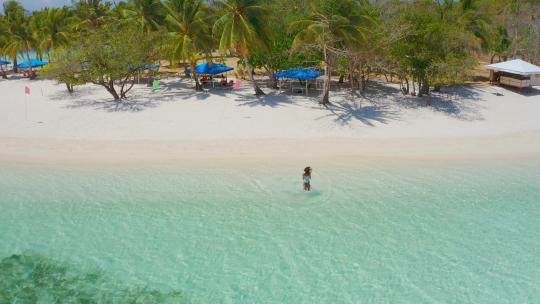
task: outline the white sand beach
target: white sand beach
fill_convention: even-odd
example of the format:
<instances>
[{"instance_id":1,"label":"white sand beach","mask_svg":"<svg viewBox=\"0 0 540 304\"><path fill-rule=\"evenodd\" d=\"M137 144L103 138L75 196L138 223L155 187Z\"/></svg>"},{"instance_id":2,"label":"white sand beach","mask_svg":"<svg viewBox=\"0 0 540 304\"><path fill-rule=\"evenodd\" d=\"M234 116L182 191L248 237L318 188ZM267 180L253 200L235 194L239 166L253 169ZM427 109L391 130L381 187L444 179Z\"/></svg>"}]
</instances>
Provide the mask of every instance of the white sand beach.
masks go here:
<instances>
[{"instance_id":1,"label":"white sand beach","mask_svg":"<svg viewBox=\"0 0 540 304\"><path fill-rule=\"evenodd\" d=\"M540 158L540 91L534 90L522 94L504 89L485 86L466 86L447 90L432 97L433 106L425 106L426 99L401 95L397 86L374 82L363 97L352 98L346 89L332 93L333 105L327 108L318 105L316 96L293 95L265 89L269 96L259 98L253 96L251 86L245 81L241 90L198 92L192 91L190 80L162 79L161 89L154 91L142 84L135 87L125 102L116 104L102 87L91 85L77 87L73 95L69 95L64 86L49 80L37 80L13 79L0 81L0 162L4 164L158 164L230 161L301 161L306 163L339 157L350 157L358 161L374 159L401 160L423 160ZM31 94L25 97L24 90L25 85L31 88ZM28 106L25 119L25 98Z\"/></svg>"}]
</instances>

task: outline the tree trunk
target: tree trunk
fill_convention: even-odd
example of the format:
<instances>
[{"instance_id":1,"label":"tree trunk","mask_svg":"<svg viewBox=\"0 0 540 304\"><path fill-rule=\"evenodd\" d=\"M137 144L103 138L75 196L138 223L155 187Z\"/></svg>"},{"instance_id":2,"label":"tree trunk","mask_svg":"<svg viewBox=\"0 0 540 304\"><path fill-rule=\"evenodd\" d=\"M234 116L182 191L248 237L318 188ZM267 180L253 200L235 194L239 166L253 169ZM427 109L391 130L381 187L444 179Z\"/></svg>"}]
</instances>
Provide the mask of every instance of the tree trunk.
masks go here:
<instances>
[{"instance_id":1,"label":"tree trunk","mask_svg":"<svg viewBox=\"0 0 540 304\"><path fill-rule=\"evenodd\" d=\"M324 57L326 65L325 66L325 74L323 88L322 94L321 94L319 103L326 106L330 103L329 100L329 94L331 78L331 73L332 69L330 59L327 53L326 46L324 46Z\"/></svg>"},{"instance_id":2,"label":"tree trunk","mask_svg":"<svg viewBox=\"0 0 540 304\"><path fill-rule=\"evenodd\" d=\"M426 76L422 77L417 81L419 81L418 85L419 85L418 97L421 97L429 94L429 84L427 78Z\"/></svg>"},{"instance_id":3,"label":"tree trunk","mask_svg":"<svg viewBox=\"0 0 540 304\"><path fill-rule=\"evenodd\" d=\"M26 53L29 66L29 79L35 79L34 71L33 70L31 61L30 57L29 50L30 49L26 48Z\"/></svg>"},{"instance_id":4,"label":"tree trunk","mask_svg":"<svg viewBox=\"0 0 540 304\"><path fill-rule=\"evenodd\" d=\"M352 75L350 75L350 81L349 79L351 90L351 94L353 97L353 99L356 94L355 81L355 77Z\"/></svg>"},{"instance_id":5,"label":"tree trunk","mask_svg":"<svg viewBox=\"0 0 540 304\"><path fill-rule=\"evenodd\" d=\"M121 99L114 87L114 82L111 80L107 82L103 81L99 83L101 85L112 95L115 101L117 101Z\"/></svg>"},{"instance_id":6,"label":"tree trunk","mask_svg":"<svg viewBox=\"0 0 540 304\"><path fill-rule=\"evenodd\" d=\"M252 83L255 93L256 96L261 96L266 94L258 87L258 86L254 78L253 71L253 67L250 63L246 55L243 55L244 63L246 66L249 78Z\"/></svg>"},{"instance_id":7,"label":"tree trunk","mask_svg":"<svg viewBox=\"0 0 540 304\"><path fill-rule=\"evenodd\" d=\"M133 78L131 81L130 86L126 88L125 89L125 85L129 79L125 81L121 88L120 97L124 99L127 98L126 95L133 87L135 83L135 79Z\"/></svg>"},{"instance_id":8,"label":"tree trunk","mask_svg":"<svg viewBox=\"0 0 540 304\"><path fill-rule=\"evenodd\" d=\"M338 83L342 84L344 81L344 76L342 73L339 78Z\"/></svg>"},{"instance_id":9,"label":"tree trunk","mask_svg":"<svg viewBox=\"0 0 540 304\"><path fill-rule=\"evenodd\" d=\"M275 71L273 69L266 66L265 67L265 68L269 74L269 76L271 80L271 85L272 89L278 90L279 89L278 84L278 79L274 77Z\"/></svg>"},{"instance_id":10,"label":"tree trunk","mask_svg":"<svg viewBox=\"0 0 540 304\"><path fill-rule=\"evenodd\" d=\"M200 82L199 83L198 75L195 71L194 67L191 74L195 82L195 90L198 91L203 91L203 88Z\"/></svg>"},{"instance_id":11,"label":"tree trunk","mask_svg":"<svg viewBox=\"0 0 540 304\"><path fill-rule=\"evenodd\" d=\"M2 65L0 65L0 74L3 79L8 79L7 75L5 70L4 70Z\"/></svg>"},{"instance_id":12,"label":"tree trunk","mask_svg":"<svg viewBox=\"0 0 540 304\"><path fill-rule=\"evenodd\" d=\"M402 89L402 91L404 95L408 95L410 94L410 90L409 81L408 77L405 75L404 77L403 75L403 80L405 85L404 86Z\"/></svg>"},{"instance_id":13,"label":"tree trunk","mask_svg":"<svg viewBox=\"0 0 540 304\"><path fill-rule=\"evenodd\" d=\"M14 73L18 73L18 71L17 64L18 66L17 58L17 54L13 60L13 71Z\"/></svg>"},{"instance_id":14,"label":"tree trunk","mask_svg":"<svg viewBox=\"0 0 540 304\"><path fill-rule=\"evenodd\" d=\"M490 62L490 64L493 64L494 62L495 56L498 54L494 53L491 57Z\"/></svg>"},{"instance_id":15,"label":"tree trunk","mask_svg":"<svg viewBox=\"0 0 540 304\"><path fill-rule=\"evenodd\" d=\"M69 83L66 82L65 85L66 83L66 87L69 93L72 94L74 91L73 85Z\"/></svg>"}]
</instances>

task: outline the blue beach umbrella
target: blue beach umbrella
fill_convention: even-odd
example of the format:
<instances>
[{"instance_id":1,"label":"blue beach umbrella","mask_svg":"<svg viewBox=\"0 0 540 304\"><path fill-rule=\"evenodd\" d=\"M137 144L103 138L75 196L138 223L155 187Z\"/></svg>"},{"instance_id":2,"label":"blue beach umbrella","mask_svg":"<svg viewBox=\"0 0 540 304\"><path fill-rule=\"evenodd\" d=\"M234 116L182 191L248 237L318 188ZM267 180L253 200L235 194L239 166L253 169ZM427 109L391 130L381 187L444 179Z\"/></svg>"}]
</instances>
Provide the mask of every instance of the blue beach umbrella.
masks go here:
<instances>
[{"instance_id":1,"label":"blue beach umbrella","mask_svg":"<svg viewBox=\"0 0 540 304\"><path fill-rule=\"evenodd\" d=\"M6 65L10 64L10 62L5 60L0 60L0 65Z\"/></svg>"},{"instance_id":2,"label":"blue beach umbrella","mask_svg":"<svg viewBox=\"0 0 540 304\"><path fill-rule=\"evenodd\" d=\"M300 81L306 81L306 87L305 91L307 96L308 90L308 85L307 81L315 79L321 76L321 72L317 70L312 68L298 67L279 72L274 74L274 78L281 79L283 78L288 79L296 79Z\"/></svg>"},{"instance_id":3,"label":"blue beach umbrella","mask_svg":"<svg viewBox=\"0 0 540 304\"><path fill-rule=\"evenodd\" d=\"M195 67L195 72L199 74L203 74L214 75L219 74L233 70L234 70L234 68L227 66L215 63L210 63L207 62L200 64Z\"/></svg>"},{"instance_id":4,"label":"blue beach umbrella","mask_svg":"<svg viewBox=\"0 0 540 304\"><path fill-rule=\"evenodd\" d=\"M35 59L31 59L31 66L32 68L36 67L40 67L44 66L48 64L48 62L42 61ZM26 61L22 63L17 65L17 68L21 68L24 69L29 68L29 65L27 61Z\"/></svg>"}]
</instances>

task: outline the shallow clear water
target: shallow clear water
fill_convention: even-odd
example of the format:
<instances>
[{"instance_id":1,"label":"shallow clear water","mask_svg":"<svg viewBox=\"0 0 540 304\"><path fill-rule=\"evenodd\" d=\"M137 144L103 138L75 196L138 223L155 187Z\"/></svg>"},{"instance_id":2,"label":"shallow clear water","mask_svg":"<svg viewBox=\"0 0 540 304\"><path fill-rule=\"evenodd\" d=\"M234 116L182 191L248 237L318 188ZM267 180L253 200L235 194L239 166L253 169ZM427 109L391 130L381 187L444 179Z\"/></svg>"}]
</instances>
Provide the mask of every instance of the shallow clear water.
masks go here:
<instances>
[{"instance_id":1,"label":"shallow clear water","mask_svg":"<svg viewBox=\"0 0 540 304\"><path fill-rule=\"evenodd\" d=\"M247 169L130 169L84 170L17 168L0 168L0 303L21 299L18 303L51 303L53 298L90 299L105 303L123 303L136 298L143 302L198 303L537 303L540 298L540 163L515 162L494 164L458 164L442 166L367 166L315 168L312 193L301 192L301 170L258 167Z\"/></svg>"}]
</instances>

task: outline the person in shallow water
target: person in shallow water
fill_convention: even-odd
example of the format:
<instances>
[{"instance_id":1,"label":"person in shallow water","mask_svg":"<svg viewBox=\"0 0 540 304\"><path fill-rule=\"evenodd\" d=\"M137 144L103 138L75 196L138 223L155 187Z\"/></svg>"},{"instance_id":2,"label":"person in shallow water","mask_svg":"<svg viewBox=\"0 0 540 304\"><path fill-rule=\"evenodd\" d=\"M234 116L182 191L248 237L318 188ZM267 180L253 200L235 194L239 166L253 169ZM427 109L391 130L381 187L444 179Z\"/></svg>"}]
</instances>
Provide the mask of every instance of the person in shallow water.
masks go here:
<instances>
[{"instance_id":1,"label":"person in shallow water","mask_svg":"<svg viewBox=\"0 0 540 304\"><path fill-rule=\"evenodd\" d=\"M310 181L311 179L311 171L313 170L309 166L304 169L303 178L304 191L311 191Z\"/></svg>"}]
</instances>

